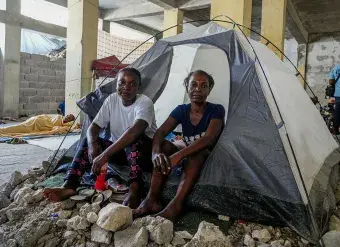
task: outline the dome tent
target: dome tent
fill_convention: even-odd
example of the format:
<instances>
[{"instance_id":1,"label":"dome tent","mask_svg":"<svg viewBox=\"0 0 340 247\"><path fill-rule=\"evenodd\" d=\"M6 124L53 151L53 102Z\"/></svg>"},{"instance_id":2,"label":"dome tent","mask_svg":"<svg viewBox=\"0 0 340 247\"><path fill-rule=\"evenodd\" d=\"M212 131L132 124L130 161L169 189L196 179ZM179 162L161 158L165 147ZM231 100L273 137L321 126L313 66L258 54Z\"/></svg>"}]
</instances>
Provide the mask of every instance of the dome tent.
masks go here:
<instances>
[{"instance_id":1,"label":"dome tent","mask_svg":"<svg viewBox=\"0 0 340 247\"><path fill-rule=\"evenodd\" d=\"M296 77L265 45L246 38L240 32L226 29L215 23L211 22L190 32L161 40L130 66L140 70L143 75L141 92L151 98L155 103L156 119L159 126L177 105L188 101L182 81L190 71L201 69L211 73L215 80L215 86L208 100L223 104L227 113L225 127L211 155L206 162L199 179L188 200L189 205L220 214L227 215L240 219L281 224L286 224L306 239L316 244L320 237L319 231L325 230L330 212L335 206L334 186L338 180L338 163L340 159L338 145L329 132L323 120ZM80 100L77 104L87 116L84 125L83 134L97 113L106 97L115 91L117 81L112 81ZM165 187L165 192L174 193L178 181L173 176ZM119 174L124 177L129 171L112 164Z\"/></svg>"}]
</instances>

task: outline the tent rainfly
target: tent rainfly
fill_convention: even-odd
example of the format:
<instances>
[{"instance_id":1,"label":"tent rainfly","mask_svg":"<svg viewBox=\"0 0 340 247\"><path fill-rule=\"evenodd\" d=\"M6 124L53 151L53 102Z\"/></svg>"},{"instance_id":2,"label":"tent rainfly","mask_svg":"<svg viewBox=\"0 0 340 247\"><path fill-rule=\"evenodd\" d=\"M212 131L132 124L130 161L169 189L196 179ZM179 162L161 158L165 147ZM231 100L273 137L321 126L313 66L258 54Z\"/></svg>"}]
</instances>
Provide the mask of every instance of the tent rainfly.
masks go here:
<instances>
[{"instance_id":1,"label":"tent rainfly","mask_svg":"<svg viewBox=\"0 0 340 247\"><path fill-rule=\"evenodd\" d=\"M166 118L177 105L189 102L182 82L188 73L197 69L205 70L215 78L215 87L207 100L224 105L227 114L225 127L211 155L206 162L199 179L188 201L189 205L204 210L241 219L274 224L285 224L313 243L318 243L320 234L326 230L330 212L335 206L334 186L338 179L338 165L340 158L338 145L333 138L320 115L296 77L265 45L245 37L242 33L224 28L215 23L211 22L192 31L158 41L155 45L130 66L140 70L143 76L141 93L150 97L155 103L157 124L161 125ZM97 113L106 97L115 92L116 84L115 80L96 90L79 101L78 105L88 117L84 126L85 130ZM169 199L174 194L178 180L171 178L164 190L165 199ZM122 177L128 171L120 172Z\"/></svg>"}]
</instances>

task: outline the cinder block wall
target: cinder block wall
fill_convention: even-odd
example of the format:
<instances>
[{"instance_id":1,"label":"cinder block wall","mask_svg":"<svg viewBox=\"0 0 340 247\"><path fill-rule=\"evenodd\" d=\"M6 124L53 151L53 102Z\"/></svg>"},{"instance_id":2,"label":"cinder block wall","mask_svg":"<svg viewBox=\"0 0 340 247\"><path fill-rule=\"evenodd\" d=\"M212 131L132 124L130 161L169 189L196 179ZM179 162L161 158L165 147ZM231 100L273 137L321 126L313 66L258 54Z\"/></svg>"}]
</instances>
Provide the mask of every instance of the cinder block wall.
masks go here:
<instances>
[{"instance_id":1,"label":"cinder block wall","mask_svg":"<svg viewBox=\"0 0 340 247\"><path fill-rule=\"evenodd\" d=\"M19 90L20 94L19 103L19 116L29 116L41 114L56 114L57 110L58 104L65 99L65 75L66 59L60 58L55 61L50 61L50 58L45 56L25 53L21 53L20 80L20 86Z\"/></svg>"}]
</instances>

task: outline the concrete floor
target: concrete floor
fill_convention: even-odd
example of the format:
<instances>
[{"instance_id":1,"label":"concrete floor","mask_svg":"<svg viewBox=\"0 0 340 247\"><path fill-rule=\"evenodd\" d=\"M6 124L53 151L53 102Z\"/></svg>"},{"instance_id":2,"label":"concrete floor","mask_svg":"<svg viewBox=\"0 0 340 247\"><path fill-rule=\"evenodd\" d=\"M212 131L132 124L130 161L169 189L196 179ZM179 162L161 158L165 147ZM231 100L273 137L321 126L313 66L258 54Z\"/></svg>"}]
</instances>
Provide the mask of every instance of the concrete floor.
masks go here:
<instances>
[{"instance_id":1,"label":"concrete floor","mask_svg":"<svg viewBox=\"0 0 340 247\"><path fill-rule=\"evenodd\" d=\"M41 139L29 140L29 144L12 144L0 143L0 185L7 182L12 172L16 170L26 173L33 166L41 166L42 161L47 160L50 155L58 148L64 136L59 136L57 137L50 137ZM79 135L74 136L68 136L62 146L62 149L68 149L73 143L79 139Z\"/></svg>"},{"instance_id":2,"label":"concrete floor","mask_svg":"<svg viewBox=\"0 0 340 247\"><path fill-rule=\"evenodd\" d=\"M12 144L0 143L0 184L7 182L12 172L16 170L23 172L27 172L30 167L35 166L40 166L43 160L47 160L49 156L54 152L51 150L37 146L28 144Z\"/></svg>"}]
</instances>

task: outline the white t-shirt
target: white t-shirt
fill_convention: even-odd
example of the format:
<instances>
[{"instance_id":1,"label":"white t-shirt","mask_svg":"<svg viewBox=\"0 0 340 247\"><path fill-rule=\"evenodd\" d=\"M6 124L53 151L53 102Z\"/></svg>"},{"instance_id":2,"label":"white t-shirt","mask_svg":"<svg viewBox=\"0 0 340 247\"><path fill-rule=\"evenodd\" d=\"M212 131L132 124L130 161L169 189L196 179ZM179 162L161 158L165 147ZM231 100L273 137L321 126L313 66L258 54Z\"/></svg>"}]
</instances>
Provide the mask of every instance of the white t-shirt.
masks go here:
<instances>
[{"instance_id":1,"label":"white t-shirt","mask_svg":"<svg viewBox=\"0 0 340 247\"><path fill-rule=\"evenodd\" d=\"M137 119L146 121L149 124L145 132L148 137L152 138L157 128L156 123L154 110L154 106L152 100L146 96L141 94L137 95L137 98L133 105L128 106L124 106L121 99L116 92L106 98L101 108L93 121L95 123L100 127L103 128L110 124L111 138L113 142L117 141L125 131L133 125Z\"/></svg>"}]
</instances>

